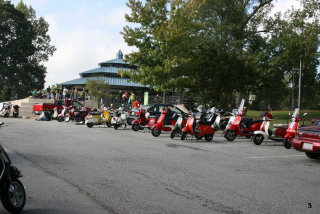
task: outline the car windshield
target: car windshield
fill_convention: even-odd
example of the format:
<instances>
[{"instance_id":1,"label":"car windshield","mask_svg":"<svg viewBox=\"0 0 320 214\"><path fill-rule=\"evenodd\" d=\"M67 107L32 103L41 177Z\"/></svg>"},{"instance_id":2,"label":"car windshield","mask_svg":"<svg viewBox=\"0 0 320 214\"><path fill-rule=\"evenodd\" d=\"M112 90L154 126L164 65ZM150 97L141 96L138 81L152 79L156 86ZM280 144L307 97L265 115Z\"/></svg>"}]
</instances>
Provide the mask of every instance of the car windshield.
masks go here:
<instances>
[{"instance_id":1,"label":"car windshield","mask_svg":"<svg viewBox=\"0 0 320 214\"><path fill-rule=\"evenodd\" d=\"M139 108L146 110L150 108L152 106L150 105L144 105Z\"/></svg>"}]
</instances>

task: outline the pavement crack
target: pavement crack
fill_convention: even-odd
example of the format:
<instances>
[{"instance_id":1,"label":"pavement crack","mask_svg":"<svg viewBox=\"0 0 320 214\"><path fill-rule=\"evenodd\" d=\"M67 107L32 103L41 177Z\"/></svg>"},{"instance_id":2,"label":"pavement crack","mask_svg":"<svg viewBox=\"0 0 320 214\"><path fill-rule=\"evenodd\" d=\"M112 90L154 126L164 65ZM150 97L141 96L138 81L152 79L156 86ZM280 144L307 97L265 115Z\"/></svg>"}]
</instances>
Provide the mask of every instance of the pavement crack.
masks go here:
<instances>
[{"instance_id":1,"label":"pavement crack","mask_svg":"<svg viewBox=\"0 0 320 214\"><path fill-rule=\"evenodd\" d=\"M190 192L186 190L183 190L177 187L172 186L162 183L167 186L166 187L165 189L170 192L176 195L186 198L190 200L197 200L201 202L203 207L205 207L213 211L222 213L231 214L242 214L243 212L244 211L236 210L233 208L214 201L210 199L208 199L204 197Z\"/></svg>"},{"instance_id":2,"label":"pavement crack","mask_svg":"<svg viewBox=\"0 0 320 214\"><path fill-rule=\"evenodd\" d=\"M176 148L181 147L192 149L198 151L203 151L210 152L207 150L201 149L194 147L183 145L176 144L170 143L169 143L165 145L168 147L172 148Z\"/></svg>"}]
</instances>

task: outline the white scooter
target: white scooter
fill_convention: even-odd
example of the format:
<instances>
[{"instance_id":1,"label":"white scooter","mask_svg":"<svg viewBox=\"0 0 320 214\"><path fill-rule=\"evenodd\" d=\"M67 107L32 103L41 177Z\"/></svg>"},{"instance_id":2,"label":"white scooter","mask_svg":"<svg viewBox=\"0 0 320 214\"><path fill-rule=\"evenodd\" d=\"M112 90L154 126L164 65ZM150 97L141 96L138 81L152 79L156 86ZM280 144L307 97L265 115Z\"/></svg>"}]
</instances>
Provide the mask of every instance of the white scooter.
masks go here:
<instances>
[{"instance_id":1,"label":"white scooter","mask_svg":"<svg viewBox=\"0 0 320 214\"><path fill-rule=\"evenodd\" d=\"M127 124L128 113L124 111L124 107L120 107L119 110L116 110L114 115L111 120L111 124L114 128L116 131L119 127L124 126L122 127L126 128Z\"/></svg>"}]
</instances>

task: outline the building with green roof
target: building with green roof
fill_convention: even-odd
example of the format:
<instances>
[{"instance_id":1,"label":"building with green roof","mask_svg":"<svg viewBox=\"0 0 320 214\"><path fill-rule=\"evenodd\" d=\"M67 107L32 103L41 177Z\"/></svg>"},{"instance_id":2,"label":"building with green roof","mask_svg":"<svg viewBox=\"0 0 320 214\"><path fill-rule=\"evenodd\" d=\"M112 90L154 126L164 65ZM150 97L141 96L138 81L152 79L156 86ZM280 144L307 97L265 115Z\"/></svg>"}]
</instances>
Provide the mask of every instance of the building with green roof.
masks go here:
<instances>
[{"instance_id":1,"label":"building with green roof","mask_svg":"<svg viewBox=\"0 0 320 214\"><path fill-rule=\"evenodd\" d=\"M127 63L123 60L123 54L120 49L117 54L115 59L110 60L102 62L98 64L100 67L79 73L80 74L80 78L64 82L59 84L60 85L67 88L72 89L74 88L83 89L85 85L88 80L96 80L101 79L106 83L110 85L111 91L113 97L119 96L122 93L126 92L126 91L130 93L133 92L138 95L142 96L144 92L149 91L148 87L144 85L137 83L131 81L129 77L121 77L120 72L129 70L136 69L136 66L131 65Z\"/></svg>"}]
</instances>

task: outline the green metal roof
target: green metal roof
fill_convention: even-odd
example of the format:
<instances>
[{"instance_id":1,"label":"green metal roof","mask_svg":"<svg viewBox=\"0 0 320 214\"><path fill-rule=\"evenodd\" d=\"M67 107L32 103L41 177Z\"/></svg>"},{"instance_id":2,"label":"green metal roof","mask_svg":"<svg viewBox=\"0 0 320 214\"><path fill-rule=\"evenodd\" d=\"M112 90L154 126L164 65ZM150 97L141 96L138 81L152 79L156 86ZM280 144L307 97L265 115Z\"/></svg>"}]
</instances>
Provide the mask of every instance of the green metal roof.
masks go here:
<instances>
[{"instance_id":1,"label":"green metal roof","mask_svg":"<svg viewBox=\"0 0 320 214\"><path fill-rule=\"evenodd\" d=\"M131 82L129 78L115 77L82 77L84 78L80 78L69 81L60 84L63 85L85 85L88 80L98 80L100 79L112 86L118 86L137 87L147 87L139 83Z\"/></svg>"},{"instance_id":2,"label":"green metal roof","mask_svg":"<svg viewBox=\"0 0 320 214\"><path fill-rule=\"evenodd\" d=\"M109 73L118 74L120 70L129 70L128 68L114 67L99 67L101 68L97 68L83 72L80 73L80 75L82 78L84 74L91 74L98 73L96 74L105 73Z\"/></svg>"}]
</instances>

